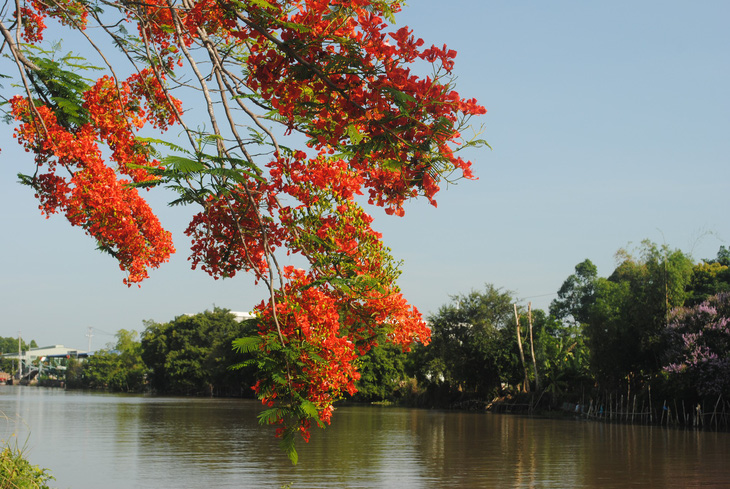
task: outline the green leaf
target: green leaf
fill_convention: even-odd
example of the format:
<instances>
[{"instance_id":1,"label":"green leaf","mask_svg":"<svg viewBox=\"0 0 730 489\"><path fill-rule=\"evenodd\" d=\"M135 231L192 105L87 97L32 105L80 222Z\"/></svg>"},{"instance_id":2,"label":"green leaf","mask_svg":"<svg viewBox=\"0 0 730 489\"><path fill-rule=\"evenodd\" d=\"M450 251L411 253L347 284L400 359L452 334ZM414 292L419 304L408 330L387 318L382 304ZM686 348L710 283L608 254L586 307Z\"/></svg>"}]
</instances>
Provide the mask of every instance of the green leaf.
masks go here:
<instances>
[{"instance_id":1,"label":"green leaf","mask_svg":"<svg viewBox=\"0 0 730 489\"><path fill-rule=\"evenodd\" d=\"M388 169L393 171L397 171L401 170L402 165L401 162L394 160L383 160L381 164L383 168Z\"/></svg>"},{"instance_id":2,"label":"green leaf","mask_svg":"<svg viewBox=\"0 0 730 489\"><path fill-rule=\"evenodd\" d=\"M280 442L280 446L281 450L285 452L294 466L298 463L298 454L295 448L295 432L288 428L284 434Z\"/></svg>"},{"instance_id":3,"label":"green leaf","mask_svg":"<svg viewBox=\"0 0 730 489\"><path fill-rule=\"evenodd\" d=\"M272 9L273 7L270 3L265 0L248 0L248 2L246 3L252 4L265 9Z\"/></svg>"},{"instance_id":4,"label":"green leaf","mask_svg":"<svg viewBox=\"0 0 730 489\"><path fill-rule=\"evenodd\" d=\"M164 158L160 161L168 168L184 173L196 173L204 171L206 167L201 161L179 156L172 155Z\"/></svg>"},{"instance_id":5,"label":"green leaf","mask_svg":"<svg viewBox=\"0 0 730 489\"><path fill-rule=\"evenodd\" d=\"M308 27L299 23L295 23L291 22L283 21L280 20L278 23L281 27L285 27L294 30L298 32L308 32L312 29ZM265 1L263 0L256 0L252 3L256 3L258 1ZM267 3L267 5L271 5Z\"/></svg>"},{"instance_id":6,"label":"green leaf","mask_svg":"<svg viewBox=\"0 0 730 489\"><path fill-rule=\"evenodd\" d=\"M310 401L306 400L301 403L301 408L304 413L307 417L318 419L319 417L319 413L314 403Z\"/></svg>"},{"instance_id":7,"label":"green leaf","mask_svg":"<svg viewBox=\"0 0 730 489\"><path fill-rule=\"evenodd\" d=\"M153 180L147 180L149 181L131 182L127 183L126 186L130 188L152 188L157 186L162 182Z\"/></svg>"},{"instance_id":8,"label":"green leaf","mask_svg":"<svg viewBox=\"0 0 730 489\"><path fill-rule=\"evenodd\" d=\"M174 151L181 152L185 152L185 149L182 147L170 142L155 138L146 138L138 137L137 140L151 144L157 144L165 146L170 149Z\"/></svg>"},{"instance_id":9,"label":"green leaf","mask_svg":"<svg viewBox=\"0 0 730 489\"><path fill-rule=\"evenodd\" d=\"M17 173L18 180L19 178L18 183L29 186L33 187L34 185L34 179L32 176L23 174L21 173Z\"/></svg>"},{"instance_id":10,"label":"green leaf","mask_svg":"<svg viewBox=\"0 0 730 489\"><path fill-rule=\"evenodd\" d=\"M258 361L254 359L250 359L229 366L228 369L233 371L234 370L239 370L245 368L254 364L258 363Z\"/></svg>"},{"instance_id":11,"label":"green leaf","mask_svg":"<svg viewBox=\"0 0 730 489\"><path fill-rule=\"evenodd\" d=\"M288 385L288 383L287 379L283 375L276 373L272 373L271 378L274 382L275 383L281 385Z\"/></svg>"},{"instance_id":12,"label":"green leaf","mask_svg":"<svg viewBox=\"0 0 730 489\"><path fill-rule=\"evenodd\" d=\"M393 87L383 87L382 90L388 93L393 99L393 103L399 107L404 114L408 115L410 111L408 104L416 102L416 99L412 96Z\"/></svg>"},{"instance_id":13,"label":"green leaf","mask_svg":"<svg viewBox=\"0 0 730 489\"><path fill-rule=\"evenodd\" d=\"M350 124L347 129L347 132L350 139L354 144L359 144L362 140L364 137L362 133L359 130L354 124Z\"/></svg>"},{"instance_id":14,"label":"green leaf","mask_svg":"<svg viewBox=\"0 0 730 489\"><path fill-rule=\"evenodd\" d=\"M258 418L259 424L263 425L274 424L279 418L282 411L278 408L271 408L265 410L258 414Z\"/></svg>"},{"instance_id":15,"label":"green leaf","mask_svg":"<svg viewBox=\"0 0 730 489\"><path fill-rule=\"evenodd\" d=\"M239 353L250 353L257 350L262 343L264 339L260 336L252 336L250 337L244 337L235 339L232 343L233 349Z\"/></svg>"}]
</instances>

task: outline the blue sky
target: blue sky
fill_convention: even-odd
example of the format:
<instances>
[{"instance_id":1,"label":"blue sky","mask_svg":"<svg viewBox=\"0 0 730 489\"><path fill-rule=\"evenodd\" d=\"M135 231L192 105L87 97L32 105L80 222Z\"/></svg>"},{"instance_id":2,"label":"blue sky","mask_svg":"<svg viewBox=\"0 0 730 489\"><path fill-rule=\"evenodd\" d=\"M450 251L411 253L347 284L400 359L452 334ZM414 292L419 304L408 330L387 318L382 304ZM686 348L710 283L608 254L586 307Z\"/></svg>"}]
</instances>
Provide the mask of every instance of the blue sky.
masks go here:
<instances>
[{"instance_id":1,"label":"blue sky","mask_svg":"<svg viewBox=\"0 0 730 489\"><path fill-rule=\"evenodd\" d=\"M646 239L688 252L696 259L714 257L720 245L729 245L730 160L730 3L723 1L683 2L666 1L552 2L457 0L450 2L415 0L397 18L427 42L456 49L457 90L464 96L477 98L489 112L474 123L484 125L483 136L494 148L470 152L479 181L464 181L441 191L437 210L424 202L413 202L403 218L390 218L375 209L375 224L396 257L405 260L400 284L407 298L424 313L434 312L453 295L492 284L514 292L520 302L545 309L576 264L590 257L603 277L612 273L615 251ZM0 136L0 225L3 231L0 243L0 336L22 335L43 345L58 344L85 349L88 344L87 329L93 327L92 349L105 345L119 328L143 330L143 320L167 321L180 314L197 312L217 306L247 311L264 296L247 275L220 282L189 268L184 230L190 209L168 209L162 196L153 197L153 204L177 240L178 253L139 288L126 288L113 258L96 252L94 242L60 218L41 218L31 191L15 183L18 171L29 171L31 160L11 139L8 125Z\"/></svg>"}]
</instances>

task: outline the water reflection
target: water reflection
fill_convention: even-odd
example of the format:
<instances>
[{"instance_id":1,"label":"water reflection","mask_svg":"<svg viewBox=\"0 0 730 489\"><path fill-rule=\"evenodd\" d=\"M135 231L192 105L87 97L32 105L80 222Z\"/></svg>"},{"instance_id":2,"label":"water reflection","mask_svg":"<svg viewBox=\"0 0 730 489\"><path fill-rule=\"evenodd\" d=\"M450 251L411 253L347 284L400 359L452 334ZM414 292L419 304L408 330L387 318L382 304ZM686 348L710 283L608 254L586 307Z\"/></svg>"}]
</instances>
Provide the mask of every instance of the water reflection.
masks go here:
<instances>
[{"instance_id":1,"label":"water reflection","mask_svg":"<svg viewBox=\"0 0 730 489\"><path fill-rule=\"evenodd\" d=\"M730 481L730 468L725 461L730 449L730 434L709 433L511 416L360 406L341 406L328 430L314 432L311 444L300 444L300 465L293 467L279 450L270 429L258 426L256 415L261 407L256 402L235 400L178 399L90 394L59 390L9 386L0 388L0 410L10 417L0 433L4 439L14 432L22 442L27 435L31 462L52 469L60 488L228 488L241 487L278 488L289 483L293 489L318 488L415 488L448 487L469 488L660 487L665 488L720 487Z\"/></svg>"}]
</instances>

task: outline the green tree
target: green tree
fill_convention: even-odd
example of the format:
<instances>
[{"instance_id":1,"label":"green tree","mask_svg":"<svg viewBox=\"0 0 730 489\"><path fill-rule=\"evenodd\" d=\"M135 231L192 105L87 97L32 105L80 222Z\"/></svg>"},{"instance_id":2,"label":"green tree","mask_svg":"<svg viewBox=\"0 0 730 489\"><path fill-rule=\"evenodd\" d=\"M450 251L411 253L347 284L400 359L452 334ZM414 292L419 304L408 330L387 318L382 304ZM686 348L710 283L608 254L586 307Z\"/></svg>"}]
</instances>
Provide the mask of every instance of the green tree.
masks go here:
<instances>
[{"instance_id":1,"label":"green tree","mask_svg":"<svg viewBox=\"0 0 730 489\"><path fill-rule=\"evenodd\" d=\"M586 344L582 326L561 321L552 315L548 315L543 311L538 309L533 311L535 350L544 391L554 396L562 395L570 391L575 392L591 385L591 378L589 368L589 352Z\"/></svg>"},{"instance_id":2,"label":"green tree","mask_svg":"<svg viewBox=\"0 0 730 489\"><path fill-rule=\"evenodd\" d=\"M117 341L106 348L98 351L84 362L69 361L66 371L66 377L67 385L72 388L83 388L108 390L116 392L139 392L145 390L145 378L147 371L141 356L141 345L136 331L121 329L116 334Z\"/></svg>"},{"instance_id":3,"label":"green tree","mask_svg":"<svg viewBox=\"0 0 730 489\"><path fill-rule=\"evenodd\" d=\"M730 291L730 250L724 246L721 246L715 259L706 259L694 266L691 282L688 287L688 297L686 301L686 306L692 306L700 304L712 296L722 292L726 292Z\"/></svg>"},{"instance_id":4,"label":"green tree","mask_svg":"<svg viewBox=\"0 0 730 489\"><path fill-rule=\"evenodd\" d=\"M693 264L691 258L678 249L671 250L667 245L660 246L645 240L639 250L640 254L638 259L620 249L618 256L624 259L610 278L618 282L624 281L629 284L630 297L623 307L624 321L637 331L642 353L636 366L646 374L654 374L662 368L662 357L666 346L661 339L663 330L667 323L670 311L674 308L683 306L687 297L686 290L691 281Z\"/></svg>"},{"instance_id":5,"label":"green tree","mask_svg":"<svg viewBox=\"0 0 730 489\"><path fill-rule=\"evenodd\" d=\"M18 353L18 337L0 337L0 353ZM21 348L24 352L32 348L37 348L36 340L31 340L30 344L26 343L21 337Z\"/></svg>"},{"instance_id":6,"label":"green tree","mask_svg":"<svg viewBox=\"0 0 730 489\"><path fill-rule=\"evenodd\" d=\"M730 266L730 248L723 245L718 249L717 257L713 260L707 261L710 263L718 263L725 266Z\"/></svg>"},{"instance_id":7,"label":"green tree","mask_svg":"<svg viewBox=\"0 0 730 489\"><path fill-rule=\"evenodd\" d=\"M0 337L0 353L13 353L17 354L18 350L18 337ZM13 360L4 358L0 360L0 370L10 372L14 369L17 369L17 360ZM31 340L30 344L26 343L21 337L21 348L23 351L27 351L31 348L37 348L37 344L35 340Z\"/></svg>"},{"instance_id":8,"label":"green tree","mask_svg":"<svg viewBox=\"0 0 730 489\"><path fill-rule=\"evenodd\" d=\"M401 347L382 341L361 357L359 368L361 376L357 383L358 392L352 397L354 400L371 402L388 400L389 401L397 401L407 393L403 390L408 386L410 377L407 372L410 357L405 353Z\"/></svg>"},{"instance_id":9,"label":"green tree","mask_svg":"<svg viewBox=\"0 0 730 489\"><path fill-rule=\"evenodd\" d=\"M600 278L595 283L596 289L595 298L583 329L590 352L590 364L591 370L596 379L604 386L614 386L630 372L634 370L640 354L639 330L635 328L631 320L626 320L628 305L631 300L629 282L617 282L604 278Z\"/></svg>"},{"instance_id":10,"label":"green tree","mask_svg":"<svg viewBox=\"0 0 730 489\"><path fill-rule=\"evenodd\" d=\"M179 316L167 323L146 322L146 328L142 335L141 350L142 358L150 370L150 384L158 393L193 395L222 393L239 395L254 383L249 372L232 371L228 368L236 362L232 348L232 342L235 338L249 336L256 333L255 322L237 322L234 316L226 309L216 308L212 311L206 311L200 314Z\"/></svg>"},{"instance_id":11,"label":"green tree","mask_svg":"<svg viewBox=\"0 0 730 489\"><path fill-rule=\"evenodd\" d=\"M691 280L693 264L689 256L676 249L670 249L667 245L659 246L649 241L644 241L634 254L622 248L616 254L619 264L608 278L596 278L592 280L592 295L580 308L580 315L590 350L590 362L593 373L605 386L617 387L623 381L639 383L658 374L662 366L662 356L666 346L661 338L670 309L683 305L688 295L686 290Z\"/></svg>"},{"instance_id":12,"label":"green tree","mask_svg":"<svg viewBox=\"0 0 730 489\"><path fill-rule=\"evenodd\" d=\"M558 298L552 301L550 308L550 314L561 320L565 320L570 321L576 324L583 324L587 322L590 315L590 309L595 299L595 295L596 281L598 277L597 272L597 267L588 259L587 259L575 266L575 273L570 275L564 282L558 292Z\"/></svg>"},{"instance_id":13,"label":"green tree","mask_svg":"<svg viewBox=\"0 0 730 489\"><path fill-rule=\"evenodd\" d=\"M690 296L690 285L693 275L693 264L691 258L679 250L645 240L633 253L621 248L616 254L618 265L608 278L598 277L597 269L589 259L577 264L575 273L566 279L550 308L552 314L567 326L576 327L569 334L574 337L580 334L588 347L591 373L605 387L615 388L624 381L640 383L657 375L661 371L663 351L667 348L662 334L671 308L682 306Z\"/></svg>"},{"instance_id":14,"label":"green tree","mask_svg":"<svg viewBox=\"0 0 730 489\"><path fill-rule=\"evenodd\" d=\"M451 303L439 308L436 314L429 317L429 323L432 330L432 343L423 349L420 360L420 376L428 384L444 384L449 391L463 395L485 398L497 392L503 379L503 369L510 363L509 354L505 350L505 343L514 343L514 339L506 340L510 335L508 327L513 319L513 299L510 293L487 284L483 292L472 291L468 294L452 296Z\"/></svg>"}]
</instances>

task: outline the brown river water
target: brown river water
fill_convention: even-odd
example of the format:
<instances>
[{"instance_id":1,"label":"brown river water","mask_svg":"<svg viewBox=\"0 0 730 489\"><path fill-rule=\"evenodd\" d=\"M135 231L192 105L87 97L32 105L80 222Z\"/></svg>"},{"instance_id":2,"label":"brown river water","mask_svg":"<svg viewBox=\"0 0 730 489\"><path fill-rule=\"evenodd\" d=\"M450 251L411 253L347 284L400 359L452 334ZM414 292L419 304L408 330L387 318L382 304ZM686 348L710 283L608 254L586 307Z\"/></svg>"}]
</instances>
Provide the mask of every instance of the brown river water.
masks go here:
<instances>
[{"instance_id":1,"label":"brown river water","mask_svg":"<svg viewBox=\"0 0 730 489\"><path fill-rule=\"evenodd\" d=\"M337 409L330 428L314 431L310 444L298 443L300 462L294 467L280 451L270 428L258 426L256 417L261 405L256 401L111 395L19 386L0 386L0 438L25 448L31 463L50 469L57 480L51 486L64 489L281 488L623 488L627 487L660 488L730 487L730 434L581 421L532 418L512 415L424 410L369 406L344 406Z\"/></svg>"}]
</instances>

